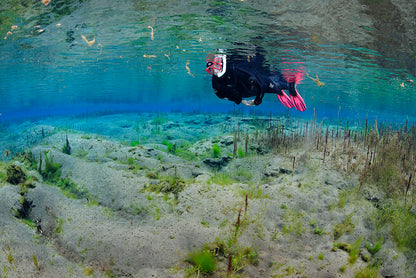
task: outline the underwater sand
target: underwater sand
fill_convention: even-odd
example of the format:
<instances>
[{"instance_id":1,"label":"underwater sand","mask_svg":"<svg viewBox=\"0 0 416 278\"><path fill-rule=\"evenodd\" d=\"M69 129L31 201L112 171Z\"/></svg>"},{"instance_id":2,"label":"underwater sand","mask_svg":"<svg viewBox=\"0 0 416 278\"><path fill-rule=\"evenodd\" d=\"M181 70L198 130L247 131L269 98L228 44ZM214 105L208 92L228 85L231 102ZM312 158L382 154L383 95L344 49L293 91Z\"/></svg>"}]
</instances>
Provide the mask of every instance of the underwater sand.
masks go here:
<instances>
[{"instance_id":1,"label":"underwater sand","mask_svg":"<svg viewBox=\"0 0 416 278\"><path fill-rule=\"evenodd\" d=\"M13 215L12 209L21 198L18 186L10 184L3 178L0 185L0 232L2 277L288 277L355 277L357 272L377 260L384 261L377 272L384 277L414 277L415 265L387 236L380 251L372 257L363 246L366 241L376 242L371 219L377 209L371 200L382 199L382 194L375 188L366 188L358 195L358 175L348 173L345 155L333 156L343 143L343 138L333 139L328 146L328 154L324 163L322 151L315 148L313 142L278 151L268 148L256 132L260 123L267 123L267 117L202 114L119 114L76 118L59 118L1 126L1 149L30 150L39 164L39 156L45 161L45 153L61 166L61 177L72 180L88 197L71 198L56 186L44 182L38 171L29 169L20 162L14 162L38 180L27 193L27 198L34 203L28 219L41 219L42 234ZM202 249L205 245L215 256L216 270L209 274L200 273L189 261L189 254ZM363 250L354 263L349 262L351 253L333 246L337 243L358 243ZM157 187L166 189L169 179L181 184L184 190L174 193L157 192ZM280 118L288 134L300 128L299 121ZM335 239L334 230L337 224L349 222L351 228ZM71 155L61 152L67 137L71 147ZM234 254L233 271L227 274L229 254ZM224 159L233 156L234 140L237 140L237 153L234 159ZM9 155L3 162L11 163L16 160ZM181 146L188 151L180 154ZM222 244L228 246L223 254ZM371 259L365 263L365 254ZM171 150L176 142L176 152ZM213 147L220 152L214 154ZM5 173L3 165L0 171Z\"/></svg>"}]
</instances>

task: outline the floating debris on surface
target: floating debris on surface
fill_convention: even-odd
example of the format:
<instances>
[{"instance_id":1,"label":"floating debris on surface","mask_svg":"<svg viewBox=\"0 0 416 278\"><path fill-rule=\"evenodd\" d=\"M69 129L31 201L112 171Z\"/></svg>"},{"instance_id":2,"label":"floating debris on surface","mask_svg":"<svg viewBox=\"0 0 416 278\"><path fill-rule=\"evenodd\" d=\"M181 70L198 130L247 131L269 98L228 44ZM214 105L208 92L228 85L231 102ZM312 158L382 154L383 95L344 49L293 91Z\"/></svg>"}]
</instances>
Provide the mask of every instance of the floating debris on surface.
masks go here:
<instances>
[{"instance_id":1,"label":"floating debris on surface","mask_svg":"<svg viewBox=\"0 0 416 278\"><path fill-rule=\"evenodd\" d=\"M326 84L322 82L319 80L318 74L317 76L316 74L316 78L314 78L310 76L309 75L306 71L306 73L307 77L314 81L315 82L316 82L319 87L323 87L322 86Z\"/></svg>"},{"instance_id":2,"label":"floating debris on surface","mask_svg":"<svg viewBox=\"0 0 416 278\"><path fill-rule=\"evenodd\" d=\"M155 40L154 39L154 34L153 27L151 26L149 26L147 27L151 29L151 41Z\"/></svg>"},{"instance_id":3,"label":"floating debris on surface","mask_svg":"<svg viewBox=\"0 0 416 278\"><path fill-rule=\"evenodd\" d=\"M188 60L185 67L186 67L187 73L193 77L194 77L194 76L191 71L189 67L190 62L188 61L190 60Z\"/></svg>"},{"instance_id":4,"label":"floating debris on surface","mask_svg":"<svg viewBox=\"0 0 416 278\"><path fill-rule=\"evenodd\" d=\"M81 35L82 39L89 45L87 46L92 46L95 42L95 37L93 40L89 41L87 39L84 35Z\"/></svg>"}]
</instances>

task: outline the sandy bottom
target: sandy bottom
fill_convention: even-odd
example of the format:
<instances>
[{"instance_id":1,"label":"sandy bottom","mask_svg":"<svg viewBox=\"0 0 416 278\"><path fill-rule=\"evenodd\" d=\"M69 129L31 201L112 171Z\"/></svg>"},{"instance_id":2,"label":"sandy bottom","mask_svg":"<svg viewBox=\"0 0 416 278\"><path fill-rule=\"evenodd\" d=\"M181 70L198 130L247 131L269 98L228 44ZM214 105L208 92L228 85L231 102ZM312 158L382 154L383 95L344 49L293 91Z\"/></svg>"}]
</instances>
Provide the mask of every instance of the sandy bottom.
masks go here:
<instances>
[{"instance_id":1,"label":"sandy bottom","mask_svg":"<svg viewBox=\"0 0 416 278\"><path fill-rule=\"evenodd\" d=\"M359 272L380 261L379 275L387 277L413 277L414 265L394 244L386 233L381 250L373 256L364 248L366 241L374 243L378 240L375 234L372 218L377 209L372 200L382 194L370 187L357 195L358 177L345 171L337 159L328 155L324 163L322 151L316 151L312 143L279 151L268 148L256 134L257 124L264 119L245 116L174 114L121 114L83 118L53 119L2 126L0 148L31 151L38 164L41 156L45 164L45 154L61 165L61 177L71 180L84 195L75 199L43 179L39 172L9 156L4 156L1 171L4 177L6 163L16 163L37 181L25 197L34 203L28 219L39 219L42 232L14 216L12 210L21 199L19 186L10 184L3 178L0 184L0 250L1 277L292 277L354 277ZM190 254L205 249L214 254L215 270L208 274L190 262ZM335 247L339 243L346 243L358 250L356 260L351 260L353 251ZM67 137L71 147L71 155L61 152ZM336 227L347 226L341 235L335 235ZM169 189L168 184L182 187L177 193ZM236 157L232 159L234 151L234 139L237 143ZM232 255L232 270L228 272L230 255ZM295 130L297 121L286 124ZM331 142L331 149L337 148L337 140Z\"/></svg>"}]
</instances>

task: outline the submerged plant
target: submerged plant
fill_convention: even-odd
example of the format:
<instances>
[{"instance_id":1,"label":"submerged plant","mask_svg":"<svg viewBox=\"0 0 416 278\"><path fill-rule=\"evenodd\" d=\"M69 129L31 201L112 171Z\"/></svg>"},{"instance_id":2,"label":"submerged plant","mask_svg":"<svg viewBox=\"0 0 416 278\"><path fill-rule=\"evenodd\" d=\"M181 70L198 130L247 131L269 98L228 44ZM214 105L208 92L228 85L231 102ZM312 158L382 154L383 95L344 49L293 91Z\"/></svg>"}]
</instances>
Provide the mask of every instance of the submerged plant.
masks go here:
<instances>
[{"instance_id":1,"label":"submerged plant","mask_svg":"<svg viewBox=\"0 0 416 278\"><path fill-rule=\"evenodd\" d=\"M79 199L88 198L88 193L86 189L80 189L77 184L70 180L70 179L66 177L61 179L57 182L57 185L61 190L67 197L75 199Z\"/></svg>"},{"instance_id":2,"label":"submerged plant","mask_svg":"<svg viewBox=\"0 0 416 278\"><path fill-rule=\"evenodd\" d=\"M369 266L366 266L366 267L359 269L355 274L355 278L379 278L380 276L380 275L377 268Z\"/></svg>"},{"instance_id":3,"label":"submerged plant","mask_svg":"<svg viewBox=\"0 0 416 278\"><path fill-rule=\"evenodd\" d=\"M167 149L169 153L175 154L176 152L176 143L169 142L167 145Z\"/></svg>"},{"instance_id":4,"label":"submerged plant","mask_svg":"<svg viewBox=\"0 0 416 278\"><path fill-rule=\"evenodd\" d=\"M283 217L285 224L283 229L283 233L286 234L292 234L297 236L301 236L304 231L305 233L306 229L303 223L304 214L301 212L287 209Z\"/></svg>"},{"instance_id":5,"label":"submerged plant","mask_svg":"<svg viewBox=\"0 0 416 278\"><path fill-rule=\"evenodd\" d=\"M65 154L71 155L71 148L69 142L67 134L66 136L66 140L64 145L62 149L62 152Z\"/></svg>"},{"instance_id":6,"label":"submerged plant","mask_svg":"<svg viewBox=\"0 0 416 278\"><path fill-rule=\"evenodd\" d=\"M61 174L61 167L58 163L54 163L53 160L52 154L51 153L48 157L48 151L44 151L44 155L45 159L44 168L41 172L41 174L45 181L54 182L55 182L59 181Z\"/></svg>"},{"instance_id":7,"label":"submerged plant","mask_svg":"<svg viewBox=\"0 0 416 278\"><path fill-rule=\"evenodd\" d=\"M11 164L6 169L7 178L6 181L14 185L25 182L27 177L26 176L26 175L21 167L17 165Z\"/></svg>"},{"instance_id":8,"label":"submerged plant","mask_svg":"<svg viewBox=\"0 0 416 278\"><path fill-rule=\"evenodd\" d=\"M218 158L219 157L221 152L220 148L218 144L213 144L212 149L212 153L214 158Z\"/></svg>"},{"instance_id":9,"label":"submerged plant","mask_svg":"<svg viewBox=\"0 0 416 278\"><path fill-rule=\"evenodd\" d=\"M377 231L378 230L386 226L388 229L393 240L395 241L399 248L402 248L406 250L416 250L416 217L414 213L411 212L406 208L397 203L392 205L386 205L382 210L378 210L374 220Z\"/></svg>"},{"instance_id":10,"label":"submerged plant","mask_svg":"<svg viewBox=\"0 0 416 278\"><path fill-rule=\"evenodd\" d=\"M175 167L175 171L174 176L168 177L170 176L163 177L158 184L152 184L145 186L145 189L152 192L161 193L165 193L167 194L172 193L176 200L178 197L180 192L181 192L185 189L186 185L186 184L185 180L181 177L177 175L176 165ZM147 177L152 178L158 178L157 174L155 174L152 172L147 172L155 175L149 176L146 174Z\"/></svg>"},{"instance_id":11,"label":"submerged plant","mask_svg":"<svg viewBox=\"0 0 416 278\"><path fill-rule=\"evenodd\" d=\"M358 240L351 245L351 250L350 254L349 261L350 264L354 264L358 258L361 250L360 251L361 240L361 236L357 239Z\"/></svg>"},{"instance_id":12,"label":"submerged plant","mask_svg":"<svg viewBox=\"0 0 416 278\"><path fill-rule=\"evenodd\" d=\"M140 145L140 140L133 140L132 142L131 140L130 146L134 147Z\"/></svg>"},{"instance_id":13,"label":"submerged plant","mask_svg":"<svg viewBox=\"0 0 416 278\"><path fill-rule=\"evenodd\" d=\"M238 158L244 158L246 156L245 153L241 147L239 147L237 151L238 155Z\"/></svg>"},{"instance_id":14,"label":"submerged plant","mask_svg":"<svg viewBox=\"0 0 416 278\"><path fill-rule=\"evenodd\" d=\"M189 253L189 257L188 261L197 267L197 268L201 273L208 274L212 273L215 269L216 263L214 256L207 250L203 250L201 251L195 251L190 254Z\"/></svg>"},{"instance_id":15,"label":"submerged plant","mask_svg":"<svg viewBox=\"0 0 416 278\"><path fill-rule=\"evenodd\" d=\"M15 259L12 254L12 252L10 246L7 245L6 247L2 247L3 252L5 253L6 259L7 260L9 264L13 264L15 263Z\"/></svg>"},{"instance_id":16,"label":"submerged plant","mask_svg":"<svg viewBox=\"0 0 416 278\"><path fill-rule=\"evenodd\" d=\"M209 178L207 182L208 184L213 183L220 185L230 185L236 182L238 182L225 172L221 173L216 172L214 175Z\"/></svg>"},{"instance_id":17,"label":"submerged plant","mask_svg":"<svg viewBox=\"0 0 416 278\"><path fill-rule=\"evenodd\" d=\"M382 248L382 244L384 240L384 238L382 238L379 240L375 242L377 243L373 244L367 241L365 244L365 247L372 256L373 256Z\"/></svg>"},{"instance_id":18,"label":"submerged plant","mask_svg":"<svg viewBox=\"0 0 416 278\"><path fill-rule=\"evenodd\" d=\"M57 218L56 220L58 225L56 227L54 232L56 233L54 234L60 234L63 230L63 228L64 220L60 218Z\"/></svg>"},{"instance_id":19,"label":"submerged plant","mask_svg":"<svg viewBox=\"0 0 416 278\"><path fill-rule=\"evenodd\" d=\"M90 267L85 268L83 270L83 274L86 276L90 276L94 274L94 270Z\"/></svg>"},{"instance_id":20,"label":"submerged plant","mask_svg":"<svg viewBox=\"0 0 416 278\"><path fill-rule=\"evenodd\" d=\"M36 268L36 269L40 270L40 269L37 258L35 255L32 255L33 262Z\"/></svg>"},{"instance_id":21,"label":"submerged plant","mask_svg":"<svg viewBox=\"0 0 416 278\"><path fill-rule=\"evenodd\" d=\"M316 227L315 226L314 233L314 234L321 235L322 235L322 231L323 232L322 228Z\"/></svg>"},{"instance_id":22,"label":"submerged plant","mask_svg":"<svg viewBox=\"0 0 416 278\"><path fill-rule=\"evenodd\" d=\"M339 239L344 233L350 233L354 230L355 226L352 222L352 218L353 214L351 214L347 216L342 223L339 223L335 225L333 235L335 240Z\"/></svg>"}]
</instances>

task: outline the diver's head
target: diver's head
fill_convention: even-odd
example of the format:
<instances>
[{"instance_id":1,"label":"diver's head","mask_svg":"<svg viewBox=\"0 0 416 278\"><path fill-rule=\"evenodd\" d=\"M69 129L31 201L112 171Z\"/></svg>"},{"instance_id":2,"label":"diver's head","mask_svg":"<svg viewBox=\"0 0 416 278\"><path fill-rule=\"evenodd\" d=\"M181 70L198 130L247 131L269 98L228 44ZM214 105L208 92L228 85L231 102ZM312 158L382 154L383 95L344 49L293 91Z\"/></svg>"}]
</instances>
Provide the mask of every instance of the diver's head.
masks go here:
<instances>
[{"instance_id":1,"label":"diver's head","mask_svg":"<svg viewBox=\"0 0 416 278\"><path fill-rule=\"evenodd\" d=\"M219 77L223 76L226 70L226 55L222 54L217 54L211 55L213 54L208 54L206 58L207 63L206 67L206 71L210 74Z\"/></svg>"}]
</instances>

